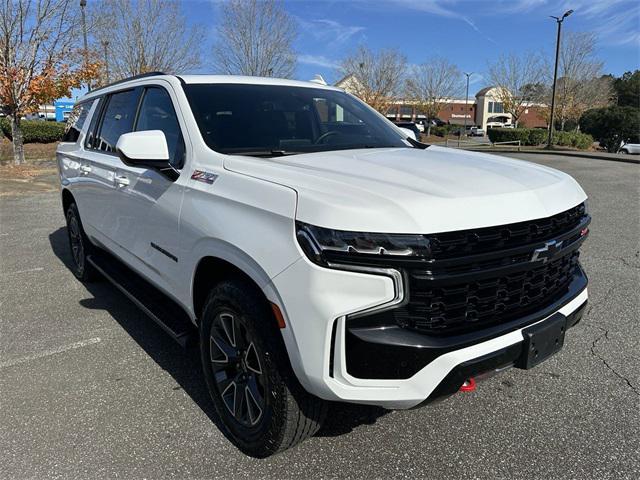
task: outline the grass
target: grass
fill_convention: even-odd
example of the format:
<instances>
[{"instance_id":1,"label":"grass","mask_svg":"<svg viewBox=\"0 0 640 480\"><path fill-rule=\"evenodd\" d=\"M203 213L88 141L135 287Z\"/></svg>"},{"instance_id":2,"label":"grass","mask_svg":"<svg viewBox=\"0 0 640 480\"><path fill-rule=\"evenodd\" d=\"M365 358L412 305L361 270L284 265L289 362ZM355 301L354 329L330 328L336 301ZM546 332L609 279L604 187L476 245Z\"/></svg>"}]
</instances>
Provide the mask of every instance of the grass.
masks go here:
<instances>
[{"instance_id":1,"label":"grass","mask_svg":"<svg viewBox=\"0 0 640 480\"><path fill-rule=\"evenodd\" d=\"M33 163L45 161L51 161L55 160L55 151L57 146L57 142L43 144L39 143L29 143L24 145L25 157L25 161L28 163ZM13 164L13 151L12 144L7 138L2 138L0 141L0 166L2 167Z\"/></svg>"}]
</instances>

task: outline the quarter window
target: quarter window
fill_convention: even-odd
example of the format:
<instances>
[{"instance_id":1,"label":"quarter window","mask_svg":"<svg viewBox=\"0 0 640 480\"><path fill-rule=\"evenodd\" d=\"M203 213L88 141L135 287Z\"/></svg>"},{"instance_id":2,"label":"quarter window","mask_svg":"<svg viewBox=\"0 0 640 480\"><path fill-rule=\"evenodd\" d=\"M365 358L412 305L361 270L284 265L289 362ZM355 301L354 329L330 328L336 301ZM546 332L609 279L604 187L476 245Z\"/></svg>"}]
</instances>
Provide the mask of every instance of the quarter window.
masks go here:
<instances>
[{"instance_id":1,"label":"quarter window","mask_svg":"<svg viewBox=\"0 0 640 480\"><path fill-rule=\"evenodd\" d=\"M92 104L92 102L85 102L80 104L75 105L67 120L65 132L61 141L64 142L76 142L78 139L87 117Z\"/></svg>"},{"instance_id":2,"label":"quarter window","mask_svg":"<svg viewBox=\"0 0 640 480\"><path fill-rule=\"evenodd\" d=\"M135 130L137 131L156 130L160 130L164 133L168 147L170 162L175 168L182 168L184 161L184 143L180 128L172 101L167 91L162 88L156 87L146 89L142 102Z\"/></svg>"},{"instance_id":3,"label":"quarter window","mask_svg":"<svg viewBox=\"0 0 640 480\"><path fill-rule=\"evenodd\" d=\"M115 147L119 138L122 134L131 132L133 129L134 120L136 112L138 96L138 91L134 90L129 90L112 94L108 99L97 138L96 144L92 147L107 152L115 152Z\"/></svg>"}]
</instances>

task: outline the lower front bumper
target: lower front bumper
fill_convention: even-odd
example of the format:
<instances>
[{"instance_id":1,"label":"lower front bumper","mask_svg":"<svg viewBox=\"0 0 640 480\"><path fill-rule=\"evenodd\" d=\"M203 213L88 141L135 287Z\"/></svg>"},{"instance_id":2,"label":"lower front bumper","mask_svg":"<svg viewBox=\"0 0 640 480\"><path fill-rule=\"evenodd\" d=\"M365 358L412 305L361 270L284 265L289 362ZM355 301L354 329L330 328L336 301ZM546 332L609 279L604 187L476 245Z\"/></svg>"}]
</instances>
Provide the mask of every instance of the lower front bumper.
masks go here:
<instances>
[{"instance_id":1,"label":"lower front bumper","mask_svg":"<svg viewBox=\"0 0 640 480\"><path fill-rule=\"evenodd\" d=\"M567 317L567 329L580 321L588 298L587 288L583 288L576 296L561 307L536 321L529 323L506 334L460 348L448 351L439 355L410 377L405 379L385 379L357 378L350 373L347 364L347 331L345 318L338 319L334 345L336 349L332 377L326 380L334 393L343 401L377 405L392 409L403 409L416 407L423 403L457 392L464 381L468 378L504 368L516 363L522 354L523 335L522 330L559 314ZM378 355L378 363L385 362L385 358Z\"/></svg>"}]
</instances>

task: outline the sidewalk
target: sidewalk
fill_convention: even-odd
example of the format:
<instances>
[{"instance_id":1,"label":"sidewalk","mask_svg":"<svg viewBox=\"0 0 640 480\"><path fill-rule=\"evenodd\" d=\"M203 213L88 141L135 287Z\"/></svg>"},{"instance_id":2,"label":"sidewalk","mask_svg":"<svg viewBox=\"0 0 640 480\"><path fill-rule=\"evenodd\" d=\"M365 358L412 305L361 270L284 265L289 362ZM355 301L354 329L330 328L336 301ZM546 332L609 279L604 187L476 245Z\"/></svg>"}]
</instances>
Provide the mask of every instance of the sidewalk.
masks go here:
<instances>
[{"instance_id":1,"label":"sidewalk","mask_svg":"<svg viewBox=\"0 0 640 480\"><path fill-rule=\"evenodd\" d=\"M468 150L481 152L504 153L543 154L596 159L621 162L625 163L640 164L640 156L636 155L620 154L615 154L604 152L580 151L555 149L551 150L541 149L532 149L522 148L519 150L515 148L468 148Z\"/></svg>"}]
</instances>

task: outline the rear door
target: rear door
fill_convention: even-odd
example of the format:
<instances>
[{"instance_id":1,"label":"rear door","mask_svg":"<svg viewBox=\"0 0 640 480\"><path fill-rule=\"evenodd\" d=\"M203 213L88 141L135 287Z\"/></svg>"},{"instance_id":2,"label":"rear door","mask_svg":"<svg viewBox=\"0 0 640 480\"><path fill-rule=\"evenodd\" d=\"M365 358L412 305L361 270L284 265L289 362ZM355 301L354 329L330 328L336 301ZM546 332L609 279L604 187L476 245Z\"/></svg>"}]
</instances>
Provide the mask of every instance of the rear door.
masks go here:
<instances>
[{"instance_id":1,"label":"rear door","mask_svg":"<svg viewBox=\"0 0 640 480\"><path fill-rule=\"evenodd\" d=\"M89 131L85 144L84 161L83 166L85 177L86 202L91 213L87 219L89 223L88 233L111 250L118 254L120 246L117 237L117 232L122 227L118 225L114 210L117 188L117 170L122 163L115 151L116 144L121 134L133 131L136 112L142 89L138 88L131 88L106 95L101 101L98 114L92 124L93 128Z\"/></svg>"}]
</instances>

